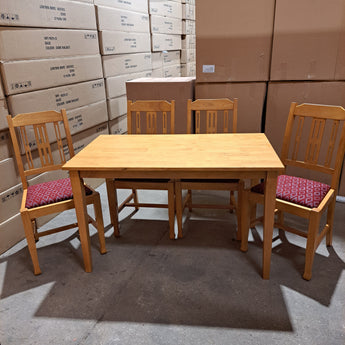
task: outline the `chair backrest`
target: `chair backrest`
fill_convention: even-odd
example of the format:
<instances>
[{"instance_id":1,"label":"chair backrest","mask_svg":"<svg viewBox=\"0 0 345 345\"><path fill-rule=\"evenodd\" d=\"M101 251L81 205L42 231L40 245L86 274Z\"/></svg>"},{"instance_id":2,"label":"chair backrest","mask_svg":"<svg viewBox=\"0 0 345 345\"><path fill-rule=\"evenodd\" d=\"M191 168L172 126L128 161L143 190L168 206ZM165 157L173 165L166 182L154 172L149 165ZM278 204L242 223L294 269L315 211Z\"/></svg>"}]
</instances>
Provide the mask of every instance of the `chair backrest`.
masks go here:
<instances>
[{"instance_id":1,"label":"chair backrest","mask_svg":"<svg viewBox=\"0 0 345 345\"><path fill-rule=\"evenodd\" d=\"M313 104L299 104L293 102L291 104L283 141L281 159L285 166L289 166L306 169L329 175L331 178L331 187L337 189L341 169L345 150L345 110L342 106L337 106Z\"/></svg>"},{"instance_id":2,"label":"chair backrest","mask_svg":"<svg viewBox=\"0 0 345 345\"><path fill-rule=\"evenodd\" d=\"M226 133L236 133L237 129L237 115L238 101L236 97L233 101L224 97L223 99L200 99L193 101L189 99L187 103L187 133L192 133L191 129L192 127L192 112L195 111L195 133L217 133L221 132Z\"/></svg>"},{"instance_id":3,"label":"chair backrest","mask_svg":"<svg viewBox=\"0 0 345 345\"><path fill-rule=\"evenodd\" d=\"M174 134L175 126L175 101L173 100L170 102L163 100L151 100L143 101L139 100L134 102L127 100L127 114L128 134Z\"/></svg>"},{"instance_id":4,"label":"chair backrest","mask_svg":"<svg viewBox=\"0 0 345 345\"><path fill-rule=\"evenodd\" d=\"M66 140L69 153L69 158L74 155L74 151L66 113L64 109L60 112L52 111L47 111L19 114L12 118L9 114L7 117L8 124L18 168L24 189L28 187L27 177L49 171L60 169L67 159L67 152L64 147L62 138ZM20 151L24 151L23 155Z\"/></svg>"}]
</instances>

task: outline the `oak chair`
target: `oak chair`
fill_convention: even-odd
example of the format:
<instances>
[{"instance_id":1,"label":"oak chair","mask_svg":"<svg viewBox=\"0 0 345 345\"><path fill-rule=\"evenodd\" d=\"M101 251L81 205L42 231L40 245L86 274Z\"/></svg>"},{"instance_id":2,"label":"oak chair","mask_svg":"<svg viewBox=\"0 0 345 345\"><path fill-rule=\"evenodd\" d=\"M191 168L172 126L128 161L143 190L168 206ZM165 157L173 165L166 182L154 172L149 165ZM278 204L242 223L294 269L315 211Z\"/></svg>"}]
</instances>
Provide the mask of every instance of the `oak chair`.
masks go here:
<instances>
[{"instance_id":1,"label":"oak chair","mask_svg":"<svg viewBox=\"0 0 345 345\"><path fill-rule=\"evenodd\" d=\"M116 237L120 236L119 228L118 215L125 207L134 207L136 211L140 207L161 208L168 208L169 218L169 238L175 239L174 226L175 208L174 181L167 179L144 179L106 179L108 199L111 221L114 228L114 234ZM175 101L173 100L170 102L163 100L132 101L128 99L127 106L127 114L128 134L132 135L137 134L174 134L175 114ZM137 189L152 190L168 190L168 204L154 203L139 203ZM132 189L131 194L118 207L117 196L117 189Z\"/></svg>"},{"instance_id":2,"label":"oak chair","mask_svg":"<svg viewBox=\"0 0 345 345\"><path fill-rule=\"evenodd\" d=\"M299 104L295 103L291 104L283 141L281 159L286 168L284 175L278 177L276 196L276 219L274 227L306 238L305 264L303 278L307 280L311 279L313 262L316 250L324 237L326 236L326 246L332 246L332 232L335 203L341 168L344 156L345 144L345 109L339 106L334 106L311 104ZM259 184L251 188L249 195L251 206L251 219L250 226L254 227L262 218L256 218L256 203L263 203L263 184ZM308 219L308 229L297 229L288 225L284 221L284 212ZM242 249L247 250L248 233L243 235ZM325 226L320 225L321 216L327 210ZM288 175L291 166L293 170L293 175ZM325 177L329 178L330 184L322 183L326 182ZM315 177L323 181L322 182L314 181Z\"/></svg>"},{"instance_id":3,"label":"oak chair","mask_svg":"<svg viewBox=\"0 0 345 345\"><path fill-rule=\"evenodd\" d=\"M240 200L242 196L241 192L243 189L243 182L237 179L217 180L208 180L182 179L175 182L176 208L176 214L178 226L178 238L183 237L182 228L182 217L183 211L187 206L190 212L193 208L224 209L229 209L231 213L237 207L234 195L234 191L238 191ZM195 134L208 133L208 134L221 133L236 133L237 129L237 115L238 101L235 97L233 101L229 99L200 99L193 101L188 99L187 106L187 133L192 134L192 112L195 111ZM228 204L199 204L193 203L192 196L192 190L226 190L230 191L230 198ZM238 224L237 238L239 241L241 237L240 233L241 223L239 212L236 212ZM187 188L188 192L184 200L182 200L182 190Z\"/></svg>"},{"instance_id":4,"label":"oak chair","mask_svg":"<svg viewBox=\"0 0 345 345\"><path fill-rule=\"evenodd\" d=\"M66 161L66 154L64 150L68 149L71 158L74 154L71 135L65 110L60 112L52 111L46 111L31 113L19 114L14 117L7 116L8 125L14 149L15 156L23 187L23 196L20 210L29 251L33 265L35 275L41 274L38 258L36 244L40 237L78 227L78 222L45 231L38 231L37 218L51 214L58 213L74 208L73 196L69 177L33 185L28 180L35 175L59 170ZM99 193L89 187L85 186L87 204L92 204L95 212L95 220L89 216L89 222L93 224L98 231L101 254L106 252L105 246L104 229L100 199ZM67 149L63 145L63 139L65 135L67 143ZM22 156L20 146L25 153Z\"/></svg>"}]
</instances>

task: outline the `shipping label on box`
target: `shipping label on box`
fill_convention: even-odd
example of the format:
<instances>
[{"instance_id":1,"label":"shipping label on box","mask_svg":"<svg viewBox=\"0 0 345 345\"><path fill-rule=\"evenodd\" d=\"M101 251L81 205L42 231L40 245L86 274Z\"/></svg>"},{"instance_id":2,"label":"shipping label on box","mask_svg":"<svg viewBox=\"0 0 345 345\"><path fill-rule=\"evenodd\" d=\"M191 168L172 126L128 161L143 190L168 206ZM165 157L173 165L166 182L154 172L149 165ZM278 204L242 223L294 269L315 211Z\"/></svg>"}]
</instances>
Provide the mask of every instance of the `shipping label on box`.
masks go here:
<instances>
[{"instance_id":1,"label":"shipping label on box","mask_svg":"<svg viewBox=\"0 0 345 345\"><path fill-rule=\"evenodd\" d=\"M181 49L181 36L179 35L174 35L156 34L152 34L151 37L152 51L178 50Z\"/></svg>"},{"instance_id":2,"label":"shipping label on box","mask_svg":"<svg viewBox=\"0 0 345 345\"><path fill-rule=\"evenodd\" d=\"M105 30L115 31L134 32L138 32L149 33L149 15L141 13L123 10L115 8L105 7L101 6L97 6L98 30L102 31Z\"/></svg>"},{"instance_id":3,"label":"shipping label on box","mask_svg":"<svg viewBox=\"0 0 345 345\"><path fill-rule=\"evenodd\" d=\"M181 19L182 19L182 4L174 1L158 0L150 0L149 3L149 13L155 15L170 17Z\"/></svg>"},{"instance_id":4,"label":"shipping label on box","mask_svg":"<svg viewBox=\"0 0 345 345\"><path fill-rule=\"evenodd\" d=\"M181 19L176 18L159 16L155 15L150 15L150 21L151 33L170 34L176 34L181 35L182 33L182 23Z\"/></svg>"},{"instance_id":5,"label":"shipping label on box","mask_svg":"<svg viewBox=\"0 0 345 345\"><path fill-rule=\"evenodd\" d=\"M8 128L8 125L6 117L8 114L8 112L7 103L5 99L0 99L0 130L2 130Z\"/></svg>"},{"instance_id":6,"label":"shipping label on box","mask_svg":"<svg viewBox=\"0 0 345 345\"><path fill-rule=\"evenodd\" d=\"M10 135L9 130L4 130L0 131L0 160L3 160L13 156L13 147Z\"/></svg>"},{"instance_id":7,"label":"shipping label on box","mask_svg":"<svg viewBox=\"0 0 345 345\"><path fill-rule=\"evenodd\" d=\"M115 134L115 135L128 133L127 132L127 115L123 115L119 117L114 119L109 122L109 128L110 134Z\"/></svg>"},{"instance_id":8,"label":"shipping label on box","mask_svg":"<svg viewBox=\"0 0 345 345\"><path fill-rule=\"evenodd\" d=\"M109 119L110 120L117 118L127 113L127 99L126 95L124 95L119 97L110 99L107 100L108 105L108 109Z\"/></svg>"},{"instance_id":9,"label":"shipping label on box","mask_svg":"<svg viewBox=\"0 0 345 345\"><path fill-rule=\"evenodd\" d=\"M94 7L92 4L59 0L27 0L24 5L23 0L0 0L0 25L7 26L21 26L38 27L65 28L96 29L96 21Z\"/></svg>"},{"instance_id":10,"label":"shipping label on box","mask_svg":"<svg viewBox=\"0 0 345 345\"><path fill-rule=\"evenodd\" d=\"M99 101L105 99L105 86L103 78L94 80L70 85L69 85L21 94L9 96L8 99L8 103L10 111L13 116L20 113L42 111L49 109L55 110L66 109L66 110L84 106L90 103L94 103Z\"/></svg>"},{"instance_id":11,"label":"shipping label on box","mask_svg":"<svg viewBox=\"0 0 345 345\"><path fill-rule=\"evenodd\" d=\"M194 35L184 35L186 36L182 37L182 49L196 49L196 36Z\"/></svg>"},{"instance_id":12,"label":"shipping label on box","mask_svg":"<svg viewBox=\"0 0 345 345\"><path fill-rule=\"evenodd\" d=\"M100 31L100 41L101 53L102 55L130 53L149 52L151 51L150 38L150 33L134 33L130 32L108 31Z\"/></svg>"},{"instance_id":13,"label":"shipping label on box","mask_svg":"<svg viewBox=\"0 0 345 345\"><path fill-rule=\"evenodd\" d=\"M151 53L136 53L134 54L112 55L102 56L103 64L104 77L108 77L144 71L152 70Z\"/></svg>"},{"instance_id":14,"label":"shipping label on box","mask_svg":"<svg viewBox=\"0 0 345 345\"><path fill-rule=\"evenodd\" d=\"M106 87L106 94L107 98L113 98L121 96L126 94L126 81L128 81L134 79L145 77L151 77L152 75L152 70L147 71L128 74L112 77L107 78L105 79Z\"/></svg>"},{"instance_id":15,"label":"shipping label on box","mask_svg":"<svg viewBox=\"0 0 345 345\"><path fill-rule=\"evenodd\" d=\"M80 55L90 55L99 54L98 36L97 31L83 30L49 29L8 29L2 28L0 31L0 60L19 60L41 58Z\"/></svg>"},{"instance_id":16,"label":"shipping label on box","mask_svg":"<svg viewBox=\"0 0 345 345\"><path fill-rule=\"evenodd\" d=\"M99 78L103 75L100 55L92 55L88 56L78 56L53 59L31 60L25 60L2 63L1 68L4 83L5 93L8 95L41 89L56 86L80 82Z\"/></svg>"},{"instance_id":17,"label":"shipping label on box","mask_svg":"<svg viewBox=\"0 0 345 345\"><path fill-rule=\"evenodd\" d=\"M93 0L94 4L108 7L112 7L127 10L129 11L140 12L147 14L148 14L148 1L146 0L97 0Z\"/></svg>"},{"instance_id":18,"label":"shipping label on box","mask_svg":"<svg viewBox=\"0 0 345 345\"><path fill-rule=\"evenodd\" d=\"M189 20L183 20L182 23L182 34L185 35L195 35L196 32L195 27L195 21Z\"/></svg>"},{"instance_id":19,"label":"shipping label on box","mask_svg":"<svg viewBox=\"0 0 345 345\"><path fill-rule=\"evenodd\" d=\"M196 61L196 50L194 49L182 49L181 52L181 63L185 63L194 62Z\"/></svg>"}]
</instances>

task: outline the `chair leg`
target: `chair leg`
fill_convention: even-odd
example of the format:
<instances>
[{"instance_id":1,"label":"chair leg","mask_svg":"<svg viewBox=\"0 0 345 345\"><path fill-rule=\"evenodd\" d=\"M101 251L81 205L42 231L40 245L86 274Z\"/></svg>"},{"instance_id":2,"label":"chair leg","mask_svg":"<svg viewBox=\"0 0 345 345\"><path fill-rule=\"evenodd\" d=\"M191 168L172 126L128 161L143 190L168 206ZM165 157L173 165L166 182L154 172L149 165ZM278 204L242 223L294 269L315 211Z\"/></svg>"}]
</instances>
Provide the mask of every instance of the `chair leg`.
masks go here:
<instances>
[{"instance_id":1,"label":"chair leg","mask_svg":"<svg viewBox=\"0 0 345 345\"><path fill-rule=\"evenodd\" d=\"M329 230L327 231L326 238L326 245L328 246L332 246L332 238L333 228L334 216L336 199L335 196L330 204L329 204L327 212L327 223L329 227Z\"/></svg>"},{"instance_id":2,"label":"chair leg","mask_svg":"<svg viewBox=\"0 0 345 345\"><path fill-rule=\"evenodd\" d=\"M307 242L305 257L305 265L303 277L306 280L310 280L312 275L312 267L316 249L316 240L320 222L320 213L317 213L312 211L310 216L308 229Z\"/></svg>"},{"instance_id":3,"label":"chair leg","mask_svg":"<svg viewBox=\"0 0 345 345\"><path fill-rule=\"evenodd\" d=\"M35 275L38 275L42 273L39 264L36 245L35 243L34 230L32 226L32 223L28 214L29 213L23 212L21 215L24 228L25 234L27 240L28 246L29 251L33 265Z\"/></svg>"},{"instance_id":4,"label":"chair leg","mask_svg":"<svg viewBox=\"0 0 345 345\"><path fill-rule=\"evenodd\" d=\"M232 213L233 213L233 209L236 208L236 200L234 195L234 191L230 191L230 205L229 212Z\"/></svg>"},{"instance_id":5,"label":"chair leg","mask_svg":"<svg viewBox=\"0 0 345 345\"><path fill-rule=\"evenodd\" d=\"M168 186L168 202L169 222L169 235L170 239L175 239L175 233L174 229L175 219L175 196L174 183L173 181L169 181Z\"/></svg>"},{"instance_id":6,"label":"chair leg","mask_svg":"<svg viewBox=\"0 0 345 345\"><path fill-rule=\"evenodd\" d=\"M241 226L241 245L240 250L244 252L248 251L248 238L250 225L249 208L250 210L252 206L253 207L250 203L249 196L249 191L243 188L239 196L239 208L241 220L240 224Z\"/></svg>"},{"instance_id":7,"label":"chair leg","mask_svg":"<svg viewBox=\"0 0 345 345\"><path fill-rule=\"evenodd\" d=\"M176 181L175 184L175 194L176 210L176 214L178 229L178 238L182 238L183 237L182 224L183 209L182 200L182 192L181 183L180 181Z\"/></svg>"},{"instance_id":8,"label":"chair leg","mask_svg":"<svg viewBox=\"0 0 345 345\"><path fill-rule=\"evenodd\" d=\"M120 236L119 228L118 215L118 211L117 192L114 183L114 179L106 179L106 184L108 200L108 205L110 214L111 222L112 225L114 229L114 234L115 238Z\"/></svg>"},{"instance_id":9,"label":"chair leg","mask_svg":"<svg viewBox=\"0 0 345 345\"><path fill-rule=\"evenodd\" d=\"M105 242L104 227L102 211L101 203L100 199L100 195L97 193L94 198L94 203L93 203L95 215L95 219L97 224L97 230L100 246L100 253L104 255L107 251L106 252Z\"/></svg>"},{"instance_id":10,"label":"chair leg","mask_svg":"<svg viewBox=\"0 0 345 345\"><path fill-rule=\"evenodd\" d=\"M192 212L192 190L188 190L188 196L187 194L188 200L187 198L188 202L187 205L190 212Z\"/></svg>"},{"instance_id":11,"label":"chair leg","mask_svg":"<svg viewBox=\"0 0 345 345\"><path fill-rule=\"evenodd\" d=\"M238 195L238 199L235 210L236 210L237 222L237 229L236 240L241 241L242 239L242 233L241 235L242 227L242 218L241 209L243 205L244 200L243 199L244 187L244 183L245 182L241 181L239 183Z\"/></svg>"},{"instance_id":12,"label":"chair leg","mask_svg":"<svg viewBox=\"0 0 345 345\"><path fill-rule=\"evenodd\" d=\"M137 190L133 189L132 188L133 200L136 205L138 204L138 199ZM137 206L135 206L135 210L138 211L139 209L139 207Z\"/></svg>"}]
</instances>

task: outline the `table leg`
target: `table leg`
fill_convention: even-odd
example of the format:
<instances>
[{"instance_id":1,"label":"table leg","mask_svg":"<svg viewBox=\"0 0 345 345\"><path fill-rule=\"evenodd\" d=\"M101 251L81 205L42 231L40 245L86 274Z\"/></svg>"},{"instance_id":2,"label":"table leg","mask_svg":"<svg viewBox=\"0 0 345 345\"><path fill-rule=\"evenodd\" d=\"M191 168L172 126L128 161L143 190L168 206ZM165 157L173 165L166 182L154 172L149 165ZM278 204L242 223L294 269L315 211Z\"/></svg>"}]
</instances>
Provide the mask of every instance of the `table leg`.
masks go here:
<instances>
[{"instance_id":1,"label":"table leg","mask_svg":"<svg viewBox=\"0 0 345 345\"><path fill-rule=\"evenodd\" d=\"M272 241L274 222L274 215L276 194L277 180L278 173L274 172L267 172L265 183L264 200L264 211L263 234L263 279L269 279L270 272L270 268L272 245Z\"/></svg>"},{"instance_id":2,"label":"table leg","mask_svg":"<svg viewBox=\"0 0 345 345\"><path fill-rule=\"evenodd\" d=\"M91 249L90 244L89 229L87 211L85 194L85 190L82 179L81 179L78 171L70 171L70 178L71 182L76 213L82 250L84 262L84 267L86 272L92 272Z\"/></svg>"}]
</instances>

